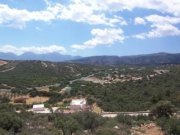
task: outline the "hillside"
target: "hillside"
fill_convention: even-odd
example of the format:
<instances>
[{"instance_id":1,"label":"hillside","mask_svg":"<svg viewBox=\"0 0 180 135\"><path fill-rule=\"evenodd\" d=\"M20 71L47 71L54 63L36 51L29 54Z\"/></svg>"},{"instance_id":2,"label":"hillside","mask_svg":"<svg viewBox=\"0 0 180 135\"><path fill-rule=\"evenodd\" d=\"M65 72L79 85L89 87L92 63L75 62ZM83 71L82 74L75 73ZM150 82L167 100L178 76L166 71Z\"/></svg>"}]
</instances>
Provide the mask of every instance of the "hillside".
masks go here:
<instances>
[{"instance_id":1,"label":"hillside","mask_svg":"<svg viewBox=\"0 0 180 135\"><path fill-rule=\"evenodd\" d=\"M0 66L7 64L7 62L2 60L0 60Z\"/></svg>"},{"instance_id":2,"label":"hillside","mask_svg":"<svg viewBox=\"0 0 180 135\"><path fill-rule=\"evenodd\" d=\"M33 95L40 96L43 94L38 92L38 87L44 86L48 89L47 93L42 93L50 97L48 103L56 103L64 99L82 96L95 103L105 111L132 111L147 110L160 100L166 100L170 101L178 108L180 107L179 100L179 82L180 70L178 63L180 63L180 54L173 54L160 53L156 54L124 57L110 56L104 56L85 58L80 60L72 61L77 63L67 62L61 63L59 62L38 61L0 61L0 89L8 89L18 88L17 91L28 93L28 89L36 88L37 90L33 91ZM67 89L70 89L66 96L63 95ZM54 94L59 96L54 96Z\"/></svg>"},{"instance_id":3,"label":"hillside","mask_svg":"<svg viewBox=\"0 0 180 135\"><path fill-rule=\"evenodd\" d=\"M179 94L180 96L179 85L180 67L173 65L165 65L167 66L133 67L129 66L123 67L117 67L111 68L100 73L88 79L79 81L71 85L72 88L71 93L73 96L77 96L80 92L83 95L88 95L88 99L92 102L96 102L104 111L134 111L149 110L153 105L162 100L167 100L172 102L176 107L180 108L180 102Z\"/></svg>"},{"instance_id":4,"label":"hillside","mask_svg":"<svg viewBox=\"0 0 180 135\"><path fill-rule=\"evenodd\" d=\"M85 64L90 64L95 65L93 64L100 65L153 65L170 64L180 64L180 54L174 54L162 53L159 53L155 54L141 55L129 56L125 56L121 57L115 56L95 56L83 58L76 60L73 61L73 62Z\"/></svg>"},{"instance_id":5,"label":"hillside","mask_svg":"<svg viewBox=\"0 0 180 135\"><path fill-rule=\"evenodd\" d=\"M8 86L13 87L20 88L20 90L25 90L29 88L32 88L40 86L52 86L48 92L50 96L55 92L61 95L57 99L52 102L59 102L59 99L76 97L81 96L85 97L91 100L101 106L103 110L108 111L129 111L146 110L150 108L153 104L161 100L168 100L172 102L175 106L179 107L179 83L180 69L178 65L138 66L101 66L81 64L67 63L59 63L39 61L8 61L8 63L4 65L0 66L0 82L1 90ZM65 97L63 94L70 86L70 90ZM42 95L34 90L35 95Z\"/></svg>"},{"instance_id":6,"label":"hillside","mask_svg":"<svg viewBox=\"0 0 180 135\"><path fill-rule=\"evenodd\" d=\"M56 125L57 119L58 117L60 123L67 125L66 121L71 120L70 125L75 124L79 125L78 134L88 129L84 127L91 121L96 124L99 122L100 128L96 127L98 134L103 127L106 130L100 135L104 135L108 126L110 131L113 130L112 135L117 135L114 133L122 133L123 135L127 135L133 132L144 133L148 132L149 134L162 133L165 131L169 133L176 131L179 134L179 126L178 128L179 119L175 116L165 119L158 118L157 122L150 117L144 116L130 116L118 115L114 118L104 118L97 111L104 112L131 112L152 110L152 108L160 103L168 103L176 110L180 110L180 93L179 89L180 75L180 65L172 65L137 66L133 65L103 66L68 63L60 63L41 61L0 61L0 116L0 125L6 125L13 122L23 123L22 129L22 135L26 131L30 134L34 134L41 129L34 126L42 126L42 133L40 134L54 135L60 131ZM76 98L86 98L90 112L78 112L67 115L61 115L61 112L44 115L30 113L25 111L26 110L32 108L32 105L42 103L49 107L56 107L68 113L71 100ZM22 111L24 113L16 113L14 110ZM4 134L4 130L0 129L0 134ZM19 119L14 120L14 116ZM163 129L160 131L160 125ZM9 129L2 128L9 131ZM7 123L6 120L10 120ZM173 129L174 131L168 130ZM151 125L156 125L152 127Z\"/></svg>"},{"instance_id":7,"label":"hillside","mask_svg":"<svg viewBox=\"0 0 180 135\"><path fill-rule=\"evenodd\" d=\"M88 74L90 74L102 68L103 67L98 66L94 67L94 66L78 64L68 63L58 63L52 62L34 61L9 61L9 63L4 65L0 66L0 82L3 83L8 84L11 86L36 86L47 85L57 83L64 83L69 81L78 77L84 76Z\"/></svg>"}]
</instances>

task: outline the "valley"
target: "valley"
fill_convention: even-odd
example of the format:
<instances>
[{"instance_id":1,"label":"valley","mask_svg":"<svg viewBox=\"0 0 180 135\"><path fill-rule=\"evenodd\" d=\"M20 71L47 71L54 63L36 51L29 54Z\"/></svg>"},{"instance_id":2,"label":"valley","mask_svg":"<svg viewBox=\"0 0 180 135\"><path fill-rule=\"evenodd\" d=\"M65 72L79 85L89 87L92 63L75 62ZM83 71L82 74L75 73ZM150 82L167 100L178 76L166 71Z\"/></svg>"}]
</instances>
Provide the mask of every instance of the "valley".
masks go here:
<instances>
[{"instance_id":1,"label":"valley","mask_svg":"<svg viewBox=\"0 0 180 135\"><path fill-rule=\"evenodd\" d=\"M180 0L0 0L0 135L180 135L180 28Z\"/></svg>"},{"instance_id":2,"label":"valley","mask_svg":"<svg viewBox=\"0 0 180 135\"><path fill-rule=\"evenodd\" d=\"M142 129L148 134L152 132L158 132L159 128L146 129L146 127L139 127L139 124L148 124L148 122L155 123L162 127L161 135L167 132L159 121L163 121L157 117L157 121L151 117L152 109L161 102L163 103L172 105L179 114L180 102L179 94L180 95L179 87L180 65L173 64L161 65L142 65L144 66L136 65L111 65L107 66L101 65L82 64L65 62L61 63L42 61L5 61L0 67L0 99L1 105L6 104L14 107L21 117L21 113L24 109L29 113L33 105L44 104L46 108L47 114L43 116L43 112L36 113L32 116L28 113L27 119L34 117L44 117L42 121L46 122L46 115L48 115L63 119L59 114L60 115L67 115L64 119L73 119L77 120L76 115L92 115L101 119L106 122L99 127L96 132L100 132L101 128L105 128L109 122L113 122L115 127L107 126L115 133L122 132L126 135L132 132L140 134ZM71 101L75 99L86 99L89 112L71 110ZM179 122L179 119L177 120L178 115L173 114L172 117L175 122ZM55 116L52 114L50 108L55 108L59 110L54 112ZM29 126L26 125L26 129L29 133ZM173 126L168 124L168 118L166 121L168 126ZM127 131L123 130L127 125ZM51 124L50 129L54 128ZM42 122L39 126L43 126ZM138 128L138 132L134 127ZM123 129L121 129L122 125Z\"/></svg>"}]
</instances>

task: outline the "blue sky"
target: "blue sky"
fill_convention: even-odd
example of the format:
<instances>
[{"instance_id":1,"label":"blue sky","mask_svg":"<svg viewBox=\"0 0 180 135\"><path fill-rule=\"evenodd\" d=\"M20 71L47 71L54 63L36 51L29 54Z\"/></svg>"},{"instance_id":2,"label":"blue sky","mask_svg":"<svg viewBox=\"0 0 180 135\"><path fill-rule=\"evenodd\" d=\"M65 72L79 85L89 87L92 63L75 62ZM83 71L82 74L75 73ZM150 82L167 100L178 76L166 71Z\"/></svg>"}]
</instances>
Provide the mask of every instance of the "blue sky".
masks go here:
<instances>
[{"instance_id":1,"label":"blue sky","mask_svg":"<svg viewBox=\"0 0 180 135\"><path fill-rule=\"evenodd\" d=\"M161 52L180 53L180 0L111 0L37 0L0 0L0 52L11 52L19 55L26 52L32 52L38 54L42 54L55 52L65 54L86 56L99 55L120 55L118 56L128 55L145 54Z\"/></svg>"}]
</instances>

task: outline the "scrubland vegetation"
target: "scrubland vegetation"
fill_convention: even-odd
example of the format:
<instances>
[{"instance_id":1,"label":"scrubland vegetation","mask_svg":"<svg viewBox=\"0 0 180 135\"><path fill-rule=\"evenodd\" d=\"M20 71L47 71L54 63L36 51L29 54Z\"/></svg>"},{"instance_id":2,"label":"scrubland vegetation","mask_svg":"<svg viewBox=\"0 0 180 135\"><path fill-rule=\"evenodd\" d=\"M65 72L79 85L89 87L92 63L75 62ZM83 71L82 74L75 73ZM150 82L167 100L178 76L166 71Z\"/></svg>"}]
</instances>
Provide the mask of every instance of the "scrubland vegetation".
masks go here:
<instances>
[{"instance_id":1,"label":"scrubland vegetation","mask_svg":"<svg viewBox=\"0 0 180 135\"><path fill-rule=\"evenodd\" d=\"M68 135L72 134L83 135L130 135L132 127L152 122L155 123L162 128L164 134L175 135L180 134L180 122L178 112L177 115L173 115L180 110L180 65L142 66L102 66L67 63L54 63L46 62L46 66L40 61L23 61L21 62L10 62L0 67L0 134L5 135L13 134L20 135ZM96 103L103 111L111 112L134 111L143 111L150 110L151 114L149 117L143 116L134 117L118 115L116 118L104 118L97 114L90 112L81 112L68 115L59 114L57 113L45 115L26 112L27 109L31 108L33 104L43 102L47 107L56 106L60 106L59 103L62 102L61 106L65 106L69 104L69 100L75 97L81 97L86 98L89 105ZM106 83L96 83L90 80L85 80L82 77L90 76L104 81ZM30 104L27 102L29 98L36 98L38 97L47 99L43 100L32 101ZM47 90L41 90L41 86L46 86ZM14 67L12 70L5 72L1 72L8 69ZM17 109L21 111L21 113L16 113ZM119 79L122 81L117 81Z\"/></svg>"}]
</instances>

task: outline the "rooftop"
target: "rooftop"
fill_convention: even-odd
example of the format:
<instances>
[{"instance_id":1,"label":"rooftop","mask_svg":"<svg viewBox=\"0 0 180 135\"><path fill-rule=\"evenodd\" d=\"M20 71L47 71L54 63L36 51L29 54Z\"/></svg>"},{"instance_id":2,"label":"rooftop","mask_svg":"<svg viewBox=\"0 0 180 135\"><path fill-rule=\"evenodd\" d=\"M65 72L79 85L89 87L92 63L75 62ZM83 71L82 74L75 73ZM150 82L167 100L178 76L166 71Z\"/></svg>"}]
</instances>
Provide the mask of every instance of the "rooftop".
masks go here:
<instances>
[{"instance_id":1,"label":"rooftop","mask_svg":"<svg viewBox=\"0 0 180 135\"><path fill-rule=\"evenodd\" d=\"M44 108L44 104L35 104L37 105L33 105L33 109L40 108Z\"/></svg>"},{"instance_id":2,"label":"rooftop","mask_svg":"<svg viewBox=\"0 0 180 135\"><path fill-rule=\"evenodd\" d=\"M86 99L72 99L71 104L72 105L82 105L86 104Z\"/></svg>"}]
</instances>

